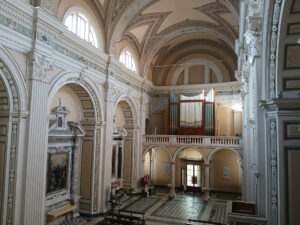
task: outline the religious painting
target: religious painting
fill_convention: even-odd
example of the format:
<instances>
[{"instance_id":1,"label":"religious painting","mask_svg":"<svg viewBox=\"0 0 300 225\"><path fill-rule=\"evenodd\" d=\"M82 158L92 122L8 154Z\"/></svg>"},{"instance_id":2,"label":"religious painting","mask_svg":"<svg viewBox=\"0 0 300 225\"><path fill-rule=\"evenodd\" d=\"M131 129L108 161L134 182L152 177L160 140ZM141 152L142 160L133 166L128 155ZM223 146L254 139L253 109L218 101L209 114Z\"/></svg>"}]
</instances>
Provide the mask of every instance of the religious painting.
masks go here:
<instances>
[{"instance_id":1,"label":"religious painting","mask_svg":"<svg viewBox=\"0 0 300 225\"><path fill-rule=\"evenodd\" d=\"M67 188L68 178L68 166L69 162L68 153L57 153L53 154L48 154L48 164L47 185L47 194L54 192L56 192Z\"/></svg>"}]
</instances>

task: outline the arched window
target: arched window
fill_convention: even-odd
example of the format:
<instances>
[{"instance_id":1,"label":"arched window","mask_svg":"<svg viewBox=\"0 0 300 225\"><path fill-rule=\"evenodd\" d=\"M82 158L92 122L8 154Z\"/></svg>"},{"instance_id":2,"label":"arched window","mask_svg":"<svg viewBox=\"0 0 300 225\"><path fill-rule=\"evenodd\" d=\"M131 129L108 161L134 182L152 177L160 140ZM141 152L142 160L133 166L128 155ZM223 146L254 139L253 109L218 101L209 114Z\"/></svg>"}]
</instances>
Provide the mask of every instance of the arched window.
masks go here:
<instances>
[{"instance_id":1,"label":"arched window","mask_svg":"<svg viewBox=\"0 0 300 225\"><path fill-rule=\"evenodd\" d=\"M136 68L136 64L131 52L130 51L128 48L123 48L123 50L121 52L119 59L119 61L125 65L125 67L126 67L136 73L137 72Z\"/></svg>"},{"instance_id":2,"label":"arched window","mask_svg":"<svg viewBox=\"0 0 300 225\"><path fill-rule=\"evenodd\" d=\"M71 31L94 46L98 48L98 43L94 26L93 27L92 21L89 17L87 13L84 12L81 8L77 7L71 7L66 13L64 17L64 23L70 31Z\"/></svg>"}]
</instances>

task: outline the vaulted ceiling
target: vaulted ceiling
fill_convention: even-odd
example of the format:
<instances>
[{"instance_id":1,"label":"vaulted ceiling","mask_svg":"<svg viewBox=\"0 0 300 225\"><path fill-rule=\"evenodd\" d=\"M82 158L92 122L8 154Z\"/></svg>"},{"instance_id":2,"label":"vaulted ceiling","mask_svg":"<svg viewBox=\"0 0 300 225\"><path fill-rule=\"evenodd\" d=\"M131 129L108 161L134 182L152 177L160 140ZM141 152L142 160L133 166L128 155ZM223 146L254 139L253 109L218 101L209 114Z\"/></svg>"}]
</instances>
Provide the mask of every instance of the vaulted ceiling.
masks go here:
<instances>
[{"instance_id":1,"label":"vaulted ceiling","mask_svg":"<svg viewBox=\"0 0 300 225\"><path fill-rule=\"evenodd\" d=\"M104 51L117 57L124 43L129 44L134 51L139 65L139 74L147 78L158 85L163 85L170 68L163 68L163 66L172 64L183 63L182 58L192 55L196 57L205 57L210 60L223 63L228 79L224 79L228 81L234 80L234 71L236 68L236 57L234 51L234 45L235 41L238 37L239 0L85 0L84 2L88 5L98 20L103 34Z\"/></svg>"}]
</instances>

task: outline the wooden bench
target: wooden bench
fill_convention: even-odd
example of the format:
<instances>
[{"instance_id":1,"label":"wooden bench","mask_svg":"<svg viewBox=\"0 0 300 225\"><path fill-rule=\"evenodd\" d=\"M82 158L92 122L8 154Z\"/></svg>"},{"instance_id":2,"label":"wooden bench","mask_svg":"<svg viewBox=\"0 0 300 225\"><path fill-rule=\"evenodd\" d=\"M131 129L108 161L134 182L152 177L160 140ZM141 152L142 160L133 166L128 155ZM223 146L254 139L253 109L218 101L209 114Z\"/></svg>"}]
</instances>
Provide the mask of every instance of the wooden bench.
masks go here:
<instances>
[{"instance_id":1,"label":"wooden bench","mask_svg":"<svg viewBox=\"0 0 300 225\"><path fill-rule=\"evenodd\" d=\"M141 217L143 218L139 217L138 224L145 224L145 220L144 217L145 213L143 212L137 212L129 210L127 210L121 209L123 210L119 210L119 214L121 213L130 213L130 216L133 218L137 218L132 215L134 214L139 215L143 216ZM123 215L125 214L121 214Z\"/></svg>"},{"instance_id":2,"label":"wooden bench","mask_svg":"<svg viewBox=\"0 0 300 225\"><path fill-rule=\"evenodd\" d=\"M55 219L56 218L69 212L74 212L72 211L76 209L76 206L72 205L66 205L62 207L51 211L49 212L48 213L48 219L54 221Z\"/></svg>"},{"instance_id":3,"label":"wooden bench","mask_svg":"<svg viewBox=\"0 0 300 225\"><path fill-rule=\"evenodd\" d=\"M132 221L121 220L123 219L117 219L109 217L105 217L105 220L107 220L111 222L112 224L131 225L135 224L137 223L133 223Z\"/></svg>"},{"instance_id":4,"label":"wooden bench","mask_svg":"<svg viewBox=\"0 0 300 225\"><path fill-rule=\"evenodd\" d=\"M127 215L121 214L113 214L112 217L117 217L118 219L122 219L132 221L138 221L142 219L140 217Z\"/></svg>"}]
</instances>

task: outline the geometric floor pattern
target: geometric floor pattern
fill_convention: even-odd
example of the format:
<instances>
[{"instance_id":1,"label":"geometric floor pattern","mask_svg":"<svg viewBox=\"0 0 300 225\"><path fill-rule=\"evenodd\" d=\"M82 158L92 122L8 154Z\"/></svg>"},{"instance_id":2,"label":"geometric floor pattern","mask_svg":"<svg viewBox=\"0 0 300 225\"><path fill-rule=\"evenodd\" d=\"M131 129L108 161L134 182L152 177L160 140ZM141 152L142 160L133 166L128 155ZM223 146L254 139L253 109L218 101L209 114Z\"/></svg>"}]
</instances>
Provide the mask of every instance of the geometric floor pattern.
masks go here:
<instances>
[{"instance_id":1,"label":"geometric floor pattern","mask_svg":"<svg viewBox=\"0 0 300 225\"><path fill-rule=\"evenodd\" d=\"M227 223L226 218L226 210L227 200L235 200L241 196L229 194L212 194L210 199L207 201L203 200L202 196L197 194L177 193L176 199L169 199L168 192L164 189L157 189L155 195L149 197L135 196L123 202L117 209L123 209L141 212L145 212L146 225L183 225L187 223L189 219L194 219L210 221L225 224ZM96 219L84 225L96 225ZM197 223L198 225L202 225L201 223Z\"/></svg>"}]
</instances>

